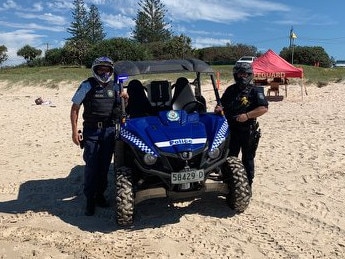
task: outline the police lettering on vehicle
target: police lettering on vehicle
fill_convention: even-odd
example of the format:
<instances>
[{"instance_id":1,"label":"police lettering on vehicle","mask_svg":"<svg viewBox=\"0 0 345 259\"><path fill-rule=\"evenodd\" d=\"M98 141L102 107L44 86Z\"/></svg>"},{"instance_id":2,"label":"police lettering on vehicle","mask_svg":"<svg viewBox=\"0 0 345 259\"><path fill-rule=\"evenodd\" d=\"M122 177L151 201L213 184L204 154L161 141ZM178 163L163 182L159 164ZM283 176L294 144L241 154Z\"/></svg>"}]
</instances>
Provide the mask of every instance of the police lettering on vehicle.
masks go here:
<instances>
[{"instance_id":1,"label":"police lettering on vehicle","mask_svg":"<svg viewBox=\"0 0 345 259\"><path fill-rule=\"evenodd\" d=\"M188 144L192 144L193 140L192 142L192 139L188 138L189 139L180 139L170 140L170 145L175 145Z\"/></svg>"},{"instance_id":2,"label":"police lettering on vehicle","mask_svg":"<svg viewBox=\"0 0 345 259\"><path fill-rule=\"evenodd\" d=\"M159 142L155 142L154 144L158 147L161 148L166 147L170 147L176 145L182 145L186 144L193 145L201 144L205 144L207 140L206 138L188 138L186 139L176 139Z\"/></svg>"}]
</instances>

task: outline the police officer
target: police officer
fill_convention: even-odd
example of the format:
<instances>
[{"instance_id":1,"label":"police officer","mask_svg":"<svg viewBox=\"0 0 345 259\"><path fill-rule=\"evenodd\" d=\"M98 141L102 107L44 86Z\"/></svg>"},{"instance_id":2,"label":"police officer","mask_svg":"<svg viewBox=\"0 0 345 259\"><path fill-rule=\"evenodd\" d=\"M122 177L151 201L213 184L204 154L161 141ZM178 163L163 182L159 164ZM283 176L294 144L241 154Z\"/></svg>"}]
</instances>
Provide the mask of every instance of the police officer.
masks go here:
<instances>
[{"instance_id":1,"label":"police officer","mask_svg":"<svg viewBox=\"0 0 345 259\"><path fill-rule=\"evenodd\" d=\"M119 93L119 86L112 81L113 69L113 61L107 57L99 57L94 60L91 70L93 76L82 82L72 98L72 105L70 115L72 130L72 140L77 145L83 145L84 150L83 154L83 158L85 162L84 177L84 194L87 200L86 206L85 215L90 216L94 214L96 205L102 207L107 207L108 203L104 196L104 193L107 187L107 175L111 161L114 149L115 137L115 120L120 116L120 106L121 102L120 97L127 99L128 96L126 92ZM77 127L79 111L82 104L83 106L83 132L81 137Z\"/></svg>"},{"instance_id":2,"label":"police officer","mask_svg":"<svg viewBox=\"0 0 345 259\"><path fill-rule=\"evenodd\" d=\"M231 85L226 89L221 98L221 106L217 106L214 111L219 112L223 111L227 119L230 129L230 133L229 156L238 156L241 150L242 156L242 162L247 172L249 184L252 185L254 174L254 164L255 150L253 140L253 135L256 128L256 118L262 115L268 111L268 102L264 95L262 89L251 84L251 80L253 79L253 70L250 63L236 63L233 69L233 75L235 80L235 84Z\"/></svg>"}]
</instances>

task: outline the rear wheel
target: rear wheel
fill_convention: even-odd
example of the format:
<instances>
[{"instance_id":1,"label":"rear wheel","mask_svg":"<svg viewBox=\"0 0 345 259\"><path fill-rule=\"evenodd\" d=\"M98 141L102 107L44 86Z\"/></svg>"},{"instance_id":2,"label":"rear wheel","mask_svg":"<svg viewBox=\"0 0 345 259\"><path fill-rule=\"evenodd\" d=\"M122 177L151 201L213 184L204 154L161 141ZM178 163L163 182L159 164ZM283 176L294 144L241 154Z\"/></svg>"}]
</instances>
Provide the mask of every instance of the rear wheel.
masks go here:
<instances>
[{"instance_id":1,"label":"rear wheel","mask_svg":"<svg viewBox=\"0 0 345 259\"><path fill-rule=\"evenodd\" d=\"M234 210L239 213L243 212L248 206L252 195L251 188L249 184L246 171L241 161L236 157L228 157L227 161L223 164L222 169L222 173L226 179L229 186L229 192L227 196L227 202L230 208Z\"/></svg>"},{"instance_id":2,"label":"rear wheel","mask_svg":"<svg viewBox=\"0 0 345 259\"><path fill-rule=\"evenodd\" d=\"M117 170L116 183L116 209L117 223L121 226L127 226L133 224L134 206L134 197L132 177L132 170L126 167L122 167Z\"/></svg>"}]
</instances>

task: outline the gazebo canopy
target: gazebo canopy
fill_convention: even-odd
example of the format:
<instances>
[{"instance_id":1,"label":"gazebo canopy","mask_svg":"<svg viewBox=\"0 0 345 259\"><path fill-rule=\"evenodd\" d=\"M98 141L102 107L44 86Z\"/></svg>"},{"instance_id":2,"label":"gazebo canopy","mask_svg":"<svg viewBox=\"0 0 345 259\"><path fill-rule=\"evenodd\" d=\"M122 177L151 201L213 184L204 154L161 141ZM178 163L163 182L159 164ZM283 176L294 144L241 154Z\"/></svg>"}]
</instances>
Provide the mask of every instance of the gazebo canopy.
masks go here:
<instances>
[{"instance_id":1,"label":"gazebo canopy","mask_svg":"<svg viewBox=\"0 0 345 259\"><path fill-rule=\"evenodd\" d=\"M298 68L294 66L276 54L273 50L269 49L266 53L254 60L252 64L254 73L254 78L303 78L303 68Z\"/></svg>"}]
</instances>

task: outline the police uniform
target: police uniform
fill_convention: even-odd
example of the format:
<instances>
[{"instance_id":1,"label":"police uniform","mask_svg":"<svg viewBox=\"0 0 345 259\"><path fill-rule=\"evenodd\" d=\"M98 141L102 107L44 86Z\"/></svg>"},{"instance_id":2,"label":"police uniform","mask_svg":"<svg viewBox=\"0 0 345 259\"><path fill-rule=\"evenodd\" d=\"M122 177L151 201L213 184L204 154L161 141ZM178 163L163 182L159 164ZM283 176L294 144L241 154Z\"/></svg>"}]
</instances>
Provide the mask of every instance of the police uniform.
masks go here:
<instances>
[{"instance_id":1,"label":"police uniform","mask_svg":"<svg viewBox=\"0 0 345 259\"><path fill-rule=\"evenodd\" d=\"M107 187L107 175L111 161L114 149L115 135L115 120L120 116L120 109L119 86L110 80L106 85L101 86L95 78L90 78L82 82L78 89L72 98L72 102L79 105L83 104L84 109L83 114L83 133L84 149L83 158L85 162L84 179L84 193L87 198L91 199L99 194L102 196Z\"/></svg>"},{"instance_id":2,"label":"police uniform","mask_svg":"<svg viewBox=\"0 0 345 259\"><path fill-rule=\"evenodd\" d=\"M249 84L244 87L240 87L238 84L233 84L226 89L221 98L221 101L225 115L229 124L230 129L230 133L229 156L238 156L241 149L242 157L242 162L247 172L248 180L251 185L254 177L254 161L255 151L253 151L252 144L250 140L252 131L256 123L256 118L251 118L244 122L240 122L236 120L236 117L241 114L245 114L260 106L268 106L268 102L264 95L262 88Z\"/></svg>"}]
</instances>

